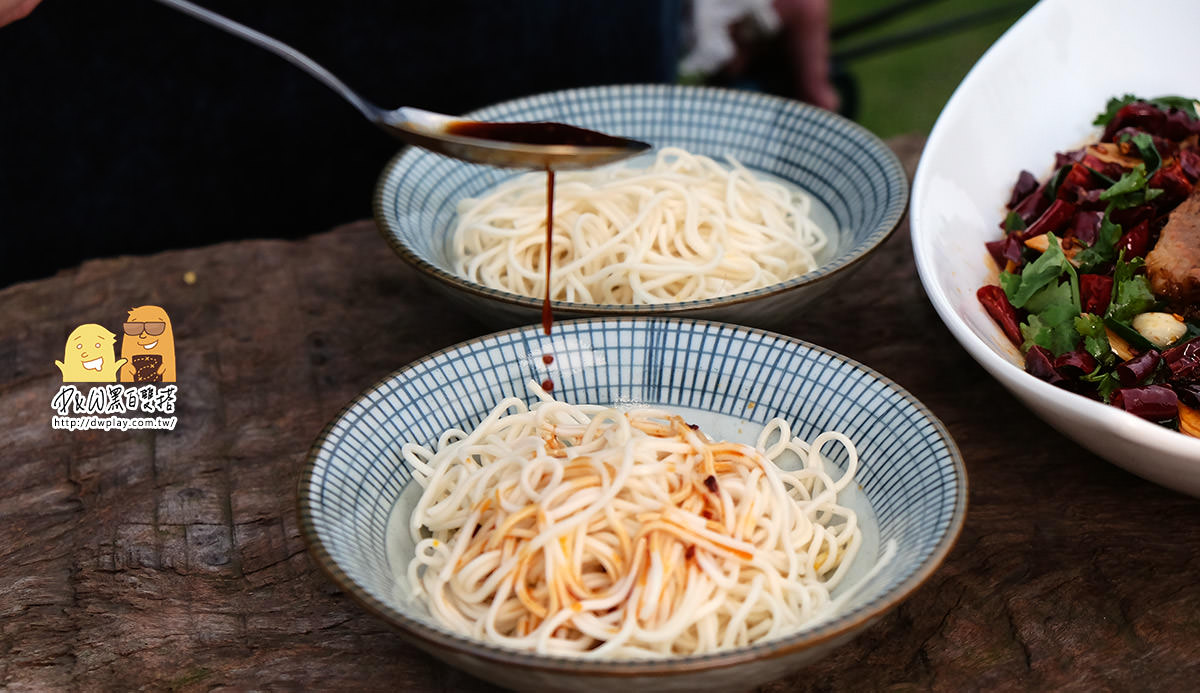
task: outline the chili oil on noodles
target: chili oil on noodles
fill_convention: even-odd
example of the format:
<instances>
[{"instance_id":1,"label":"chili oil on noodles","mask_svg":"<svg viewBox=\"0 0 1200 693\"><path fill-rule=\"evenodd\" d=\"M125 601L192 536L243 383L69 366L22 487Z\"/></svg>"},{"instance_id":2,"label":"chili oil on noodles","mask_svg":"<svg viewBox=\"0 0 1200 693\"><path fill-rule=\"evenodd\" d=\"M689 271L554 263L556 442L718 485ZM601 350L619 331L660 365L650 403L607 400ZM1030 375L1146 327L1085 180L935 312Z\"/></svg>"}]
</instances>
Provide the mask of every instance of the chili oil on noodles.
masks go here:
<instances>
[{"instance_id":1,"label":"chili oil on noodles","mask_svg":"<svg viewBox=\"0 0 1200 693\"><path fill-rule=\"evenodd\" d=\"M432 448L408 443L401 452L416 474L394 509L388 532L389 558L397 578L427 607L433 621L454 632L499 646L543 654L620 659L702 654L749 645L791 633L829 618L895 551L889 544L880 557L871 513L853 479L859 463L852 441L837 432L826 432L807 442L793 435L788 422L776 418L762 428L754 445L712 440L695 423L700 412L675 412L643 407L623 409L561 403L530 383L539 400L530 407L517 397L504 400L474 430L447 430ZM848 463L844 471L825 461L820 451L843 445Z\"/></svg>"}]
</instances>

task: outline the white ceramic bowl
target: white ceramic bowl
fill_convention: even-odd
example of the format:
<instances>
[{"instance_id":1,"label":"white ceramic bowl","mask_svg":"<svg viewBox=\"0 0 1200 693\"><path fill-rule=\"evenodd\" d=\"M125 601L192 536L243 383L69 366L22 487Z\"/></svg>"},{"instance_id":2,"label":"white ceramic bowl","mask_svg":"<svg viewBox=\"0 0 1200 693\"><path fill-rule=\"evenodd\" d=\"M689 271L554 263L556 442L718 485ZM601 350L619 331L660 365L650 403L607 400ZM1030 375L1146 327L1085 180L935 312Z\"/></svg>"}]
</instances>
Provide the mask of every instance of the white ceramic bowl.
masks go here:
<instances>
[{"instance_id":1,"label":"white ceramic bowl","mask_svg":"<svg viewBox=\"0 0 1200 693\"><path fill-rule=\"evenodd\" d=\"M1011 187L1022 168L1041 176L1049 174L1055 152L1075 148L1099 132L1090 123L1109 98L1127 93L1150 97L1172 94L1200 97L1200 75L1193 41L1153 38L1173 28L1200 28L1200 3L1195 0L1156 0L1132 4L1121 0L1045 0L1031 10L987 51L951 97L930 135L914 181L910 223L915 258L922 283L938 313L959 342L995 378L1048 423L1102 457L1148 480L1200 497L1200 440L1158 426L1119 410L1053 386L1023 371L1021 356L975 299L977 288L996 281L997 271L983 243L1000 238L998 228ZM1145 44L1125 42L1134 33L1145 37Z\"/></svg>"},{"instance_id":2,"label":"white ceramic bowl","mask_svg":"<svg viewBox=\"0 0 1200 693\"><path fill-rule=\"evenodd\" d=\"M893 609L934 572L953 545L964 519L967 497L966 473L956 446L941 423L909 393L872 370L820 347L768 332L718 323L664 318L587 319L560 323L549 337L533 326L478 338L426 357L388 376L355 400L321 433L312 449L299 486L300 526L315 560L333 581L371 612L392 625L417 648L493 683L522 690L651 691L742 690L780 677L828 653ZM824 430L839 430L856 443L862 465L843 501L855 509L864 532L863 549L848 575L864 577L883 546L894 540L897 549L893 559L864 581L840 612L825 621L774 640L706 655L658 659L591 660L524 653L463 637L436 623L391 563L405 566L415 548L405 537L388 547L387 528L395 507L402 522L410 515L418 493L403 493L411 478L409 462L398 453L404 441L433 444L444 429L472 429L500 401L511 394L528 398L524 383L553 377L555 397L573 403L659 406L680 412L716 438L752 443L765 423L778 415L792 421L794 433L809 440ZM845 469L846 451L827 447L830 463ZM556 358L547 366L541 356L547 352Z\"/></svg>"}]
</instances>

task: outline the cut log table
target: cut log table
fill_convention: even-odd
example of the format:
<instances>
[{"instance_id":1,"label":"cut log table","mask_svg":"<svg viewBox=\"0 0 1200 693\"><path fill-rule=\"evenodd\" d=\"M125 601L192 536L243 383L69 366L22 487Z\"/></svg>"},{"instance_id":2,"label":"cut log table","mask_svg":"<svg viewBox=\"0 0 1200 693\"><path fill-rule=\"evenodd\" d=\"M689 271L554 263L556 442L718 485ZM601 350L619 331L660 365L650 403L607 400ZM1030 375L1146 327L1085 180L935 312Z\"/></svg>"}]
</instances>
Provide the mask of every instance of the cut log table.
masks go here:
<instances>
[{"instance_id":1,"label":"cut log table","mask_svg":"<svg viewBox=\"0 0 1200 693\"><path fill-rule=\"evenodd\" d=\"M0 412L0 683L6 690L492 690L490 686L420 653L379 620L364 613L317 572L299 536L295 514L296 481L311 441L345 403L385 374L428 353L490 331L469 317L456 314L362 221L298 241L254 240L154 255L95 260L51 278L0 290ZM971 492L966 529L942 568L908 600L845 648L765 690L1193 689L1200 672L1200 503L1133 477L1080 448L1035 418L970 359L940 322L918 284L906 226L902 226L842 291L825 299L784 332L836 350L887 374L929 406L947 424L967 462ZM178 368L177 427L174 431L52 431L50 402L62 382L56 366L68 332L81 323L120 324L127 310L142 303L163 306L173 321ZM923 140L909 136L890 142L912 172Z\"/></svg>"}]
</instances>

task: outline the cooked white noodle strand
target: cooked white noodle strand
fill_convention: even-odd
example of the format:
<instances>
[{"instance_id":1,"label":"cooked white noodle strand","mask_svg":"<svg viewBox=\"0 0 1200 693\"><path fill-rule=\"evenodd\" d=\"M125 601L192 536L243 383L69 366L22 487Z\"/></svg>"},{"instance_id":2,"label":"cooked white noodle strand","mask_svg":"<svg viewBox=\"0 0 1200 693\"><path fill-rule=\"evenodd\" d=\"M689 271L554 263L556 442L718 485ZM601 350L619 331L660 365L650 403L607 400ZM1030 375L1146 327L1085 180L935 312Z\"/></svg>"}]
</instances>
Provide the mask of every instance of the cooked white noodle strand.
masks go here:
<instances>
[{"instance_id":1,"label":"cooked white noodle strand","mask_svg":"<svg viewBox=\"0 0 1200 693\"><path fill-rule=\"evenodd\" d=\"M728 168L707 157L665 147L645 169L623 163L589 171L569 171L556 173L551 299L594 304L654 304L705 299L762 288L801 275L818 267L816 257L829 243L826 233L810 219L812 199L802 192L756 176L730 156ZM530 173L506 181L482 197L460 201L452 243L455 272L485 286L539 299L545 294L546 190L544 174Z\"/></svg>"},{"instance_id":2,"label":"cooked white noodle strand","mask_svg":"<svg viewBox=\"0 0 1200 693\"><path fill-rule=\"evenodd\" d=\"M788 422L775 418L762 430L756 447L711 440L668 411L646 408L625 411L559 402L530 382L538 400L530 407L514 397L502 401L474 430L446 432L435 450L408 444L401 451L424 490L408 525L417 551L407 567L407 579L438 622L465 635L528 651L589 657L661 657L738 647L781 635L828 617L847 597L831 597L863 543L855 512L837 502L838 491L851 483L859 462L851 440L836 432L821 433L810 444L793 437ZM827 473L819 451L827 442L843 445L848 469L836 481ZM788 472L777 465L783 455L797 458L801 467ZM891 545L884 552L885 561L895 552Z\"/></svg>"}]
</instances>

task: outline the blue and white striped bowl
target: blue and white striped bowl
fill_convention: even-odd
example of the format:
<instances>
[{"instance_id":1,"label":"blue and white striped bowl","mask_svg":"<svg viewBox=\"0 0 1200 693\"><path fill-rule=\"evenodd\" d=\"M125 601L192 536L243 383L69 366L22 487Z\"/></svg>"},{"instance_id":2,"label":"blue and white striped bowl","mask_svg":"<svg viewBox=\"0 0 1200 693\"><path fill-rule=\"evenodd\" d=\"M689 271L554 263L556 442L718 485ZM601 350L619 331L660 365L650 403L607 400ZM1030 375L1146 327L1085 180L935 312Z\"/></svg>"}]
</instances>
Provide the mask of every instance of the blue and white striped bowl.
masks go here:
<instances>
[{"instance_id":1,"label":"blue and white striped bowl","mask_svg":"<svg viewBox=\"0 0 1200 693\"><path fill-rule=\"evenodd\" d=\"M299 484L300 524L312 555L331 579L369 611L396 627L414 646L482 678L512 688L531 690L675 690L742 689L783 676L846 641L900 603L937 569L958 536L966 513L967 485L963 462L945 427L918 401L893 382L858 363L812 344L764 331L718 323L666 318L585 319L560 323L549 338L531 326L471 340L419 360L391 374L348 405L315 441ZM407 440L432 445L444 429L473 427L507 395L527 396L525 382L552 379L556 398L575 403L659 406L679 411L715 438L753 442L763 424L777 415L792 422L795 433L809 440L825 430L840 430L855 442L861 458L858 483L842 501L854 507L864 528L864 546L847 582L865 573L888 541L896 542L897 554L852 597L840 615L785 638L716 654L661 660L587 661L522 653L459 636L432 622L425 607L412 599L402 572L407 559L385 541L390 516L411 476L399 449ZM845 464L844 450L823 450L838 467Z\"/></svg>"},{"instance_id":2,"label":"blue and white striped bowl","mask_svg":"<svg viewBox=\"0 0 1200 693\"><path fill-rule=\"evenodd\" d=\"M719 159L729 154L746 166L793 183L814 197L814 220L837 235L837 242L820 267L802 276L758 290L711 299L653 306L609 305L554 302L555 315L562 317L594 315L615 316L670 314L765 326L780 325L800 313L805 305L841 281L898 226L907 205L908 183L898 159L880 139L860 126L833 113L781 97L727 89L665 85L619 85L552 92L498 104L465 116L496 121L559 121L646 141L658 148L674 146ZM385 166L375 192L374 209L377 226L394 250L435 286L488 325L505 326L535 322L540 318L541 300L491 289L454 274L449 241L458 201L486 192L516 172L466 163L410 147Z\"/></svg>"}]
</instances>

